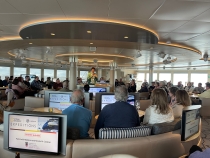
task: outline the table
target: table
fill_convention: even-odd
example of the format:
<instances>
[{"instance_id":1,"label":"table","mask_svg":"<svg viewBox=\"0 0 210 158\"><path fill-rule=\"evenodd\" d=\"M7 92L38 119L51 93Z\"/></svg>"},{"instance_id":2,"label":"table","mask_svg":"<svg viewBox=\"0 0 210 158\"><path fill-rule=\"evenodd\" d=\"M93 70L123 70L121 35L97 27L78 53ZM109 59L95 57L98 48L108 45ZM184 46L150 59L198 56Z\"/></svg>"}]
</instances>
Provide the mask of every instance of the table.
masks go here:
<instances>
[{"instance_id":1,"label":"table","mask_svg":"<svg viewBox=\"0 0 210 158\"><path fill-rule=\"evenodd\" d=\"M141 117L145 115L145 111L139 110L138 111L139 117ZM97 120L99 116L100 115L96 115L95 118Z\"/></svg>"},{"instance_id":2,"label":"table","mask_svg":"<svg viewBox=\"0 0 210 158\"><path fill-rule=\"evenodd\" d=\"M36 108L32 111L43 112L49 112L49 107L44 107L40 108ZM53 113L57 113L61 114L62 112L63 111L56 109L58 108L50 108L53 109L52 112Z\"/></svg>"}]
</instances>

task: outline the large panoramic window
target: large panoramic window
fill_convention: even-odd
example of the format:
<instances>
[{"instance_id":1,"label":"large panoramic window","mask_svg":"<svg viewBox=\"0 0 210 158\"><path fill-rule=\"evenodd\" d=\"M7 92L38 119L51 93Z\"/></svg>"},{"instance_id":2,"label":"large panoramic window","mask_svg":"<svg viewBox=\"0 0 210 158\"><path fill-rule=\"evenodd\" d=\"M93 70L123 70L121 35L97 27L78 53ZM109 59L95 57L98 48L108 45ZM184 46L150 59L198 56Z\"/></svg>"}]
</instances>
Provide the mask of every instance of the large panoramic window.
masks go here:
<instances>
[{"instance_id":1,"label":"large panoramic window","mask_svg":"<svg viewBox=\"0 0 210 158\"><path fill-rule=\"evenodd\" d=\"M82 82L86 82L87 80L88 71L80 71L80 78L82 78Z\"/></svg>"},{"instance_id":2,"label":"large panoramic window","mask_svg":"<svg viewBox=\"0 0 210 158\"><path fill-rule=\"evenodd\" d=\"M208 74L206 73L191 73L191 82L195 83L194 84L194 87L197 87L198 85L198 83L202 83L202 87L205 87L205 84L208 80Z\"/></svg>"},{"instance_id":3,"label":"large panoramic window","mask_svg":"<svg viewBox=\"0 0 210 158\"><path fill-rule=\"evenodd\" d=\"M5 76L8 76L9 78L10 74L10 67L0 67L0 73L1 71L0 75L2 80L6 79L5 78Z\"/></svg>"},{"instance_id":4,"label":"large panoramic window","mask_svg":"<svg viewBox=\"0 0 210 158\"><path fill-rule=\"evenodd\" d=\"M184 73L174 73L173 78L173 85L177 85L179 81L180 82L181 81L184 87L188 81L188 74Z\"/></svg>"},{"instance_id":5,"label":"large panoramic window","mask_svg":"<svg viewBox=\"0 0 210 158\"><path fill-rule=\"evenodd\" d=\"M137 81L144 82L145 77L145 73L137 73Z\"/></svg>"},{"instance_id":6,"label":"large panoramic window","mask_svg":"<svg viewBox=\"0 0 210 158\"><path fill-rule=\"evenodd\" d=\"M66 70L57 70L57 78L59 78L62 83L65 79L66 81Z\"/></svg>"},{"instance_id":7,"label":"large panoramic window","mask_svg":"<svg viewBox=\"0 0 210 158\"><path fill-rule=\"evenodd\" d=\"M167 82L171 81L171 73L159 73L159 81L167 81Z\"/></svg>"},{"instance_id":8,"label":"large panoramic window","mask_svg":"<svg viewBox=\"0 0 210 158\"><path fill-rule=\"evenodd\" d=\"M41 69L35 68L30 68L30 75L35 75L39 77L41 80Z\"/></svg>"},{"instance_id":9,"label":"large panoramic window","mask_svg":"<svg viewBox=\"0 0 210 158\"><path fill-rule=\"evenodd\" d=\"M14 67L14 77L20 77L22 73L23 74L26 74L26 68L16 67Z\"/></svg>"},{"instance_id":10,"label":"large panoramic window","mask_svg":"<svg viewBox=\"0 0 210 158\"><path fill-rule=\"evenodd\" d=\"M44 69L44 79L46 82L47 78L47 77L51 77L51 79L54 78L54 73L54 69ZM54 81L56 79L52 80Z\"/></svg>"}]
</instances>

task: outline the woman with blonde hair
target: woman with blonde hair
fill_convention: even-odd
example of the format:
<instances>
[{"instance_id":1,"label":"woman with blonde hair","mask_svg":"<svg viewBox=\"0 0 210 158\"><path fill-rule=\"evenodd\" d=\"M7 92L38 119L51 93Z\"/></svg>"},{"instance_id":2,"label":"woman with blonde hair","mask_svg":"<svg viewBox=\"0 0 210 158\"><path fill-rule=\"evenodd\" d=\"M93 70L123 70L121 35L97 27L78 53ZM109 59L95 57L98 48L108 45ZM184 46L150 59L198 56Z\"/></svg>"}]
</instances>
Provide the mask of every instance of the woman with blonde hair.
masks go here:
<instances>
[{"instance_id":1,"label":"woman with blonde hair","mask_svg":"<svg viewBox=\"0 0 210 158\"><path fill-rule=\"evenodd\" d=\"M172 122L174 120L173 111L168 105L167 99L167 95L165 91L162 89L154 89L152 93L151 98L152 105L148 108L146 110L144 117L143 124L152 124L168 122Z\"/></svg>"},{"instance_id":2,"label":"woman with blonde hair","mask_svg":"<svg viewBox=\"0 0 210 158\"><path fill-rule=\"evenodd\" d=\"M176 104L172 106L173 111L175 119L176 118L180 117L182 116L182 112L183 108L191 105L191 100L188 94L185 90L177 90L175 94L175 96Z\"/></svg>"}]
</instances>

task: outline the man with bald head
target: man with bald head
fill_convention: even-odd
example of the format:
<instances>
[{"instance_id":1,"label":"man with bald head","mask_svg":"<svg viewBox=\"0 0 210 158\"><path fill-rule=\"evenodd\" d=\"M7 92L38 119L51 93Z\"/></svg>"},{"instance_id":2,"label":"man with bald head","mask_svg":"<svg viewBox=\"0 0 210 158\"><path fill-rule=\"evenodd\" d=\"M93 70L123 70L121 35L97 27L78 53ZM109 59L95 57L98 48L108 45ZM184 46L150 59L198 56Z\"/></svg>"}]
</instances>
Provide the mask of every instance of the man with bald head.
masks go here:
<instances>
[{"instance_id":1,"label":"man with bald head","mask_svg":"<svg viewBox=\"0 0 210 158\"><path fill-rule=\"evenodd\" d=\"M84 93L80 90L74 90L72 94L70 99L72 104L62 112L63 114L67 115L67 127L71 127L78 128L80 131L80 138L85 138L89 137L89 135L88 133L91 121L92 116L92 112L89 110L83 107L82 106L84 102Z\"/></svg>"}]
</instances>

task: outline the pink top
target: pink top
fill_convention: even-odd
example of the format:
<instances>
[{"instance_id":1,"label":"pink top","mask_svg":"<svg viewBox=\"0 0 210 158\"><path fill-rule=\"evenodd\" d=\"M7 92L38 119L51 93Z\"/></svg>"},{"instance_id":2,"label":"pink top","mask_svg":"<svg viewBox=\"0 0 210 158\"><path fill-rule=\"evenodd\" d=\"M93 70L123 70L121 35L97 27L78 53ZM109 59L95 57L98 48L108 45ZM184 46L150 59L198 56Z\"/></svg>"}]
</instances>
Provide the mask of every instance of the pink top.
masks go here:
<instances>
[{"instance_id":1,"label":"pink top","mask_svg":"<svg viewBox=\"0 0 210 158\"><path fill-rule=\"evenodd\" d=\"M19 92L18 96L22 95L24 92L24 88L23 90L20 86L12 84L12 88L13 90L17 90Z\"/></svg>"}]
</instances>

